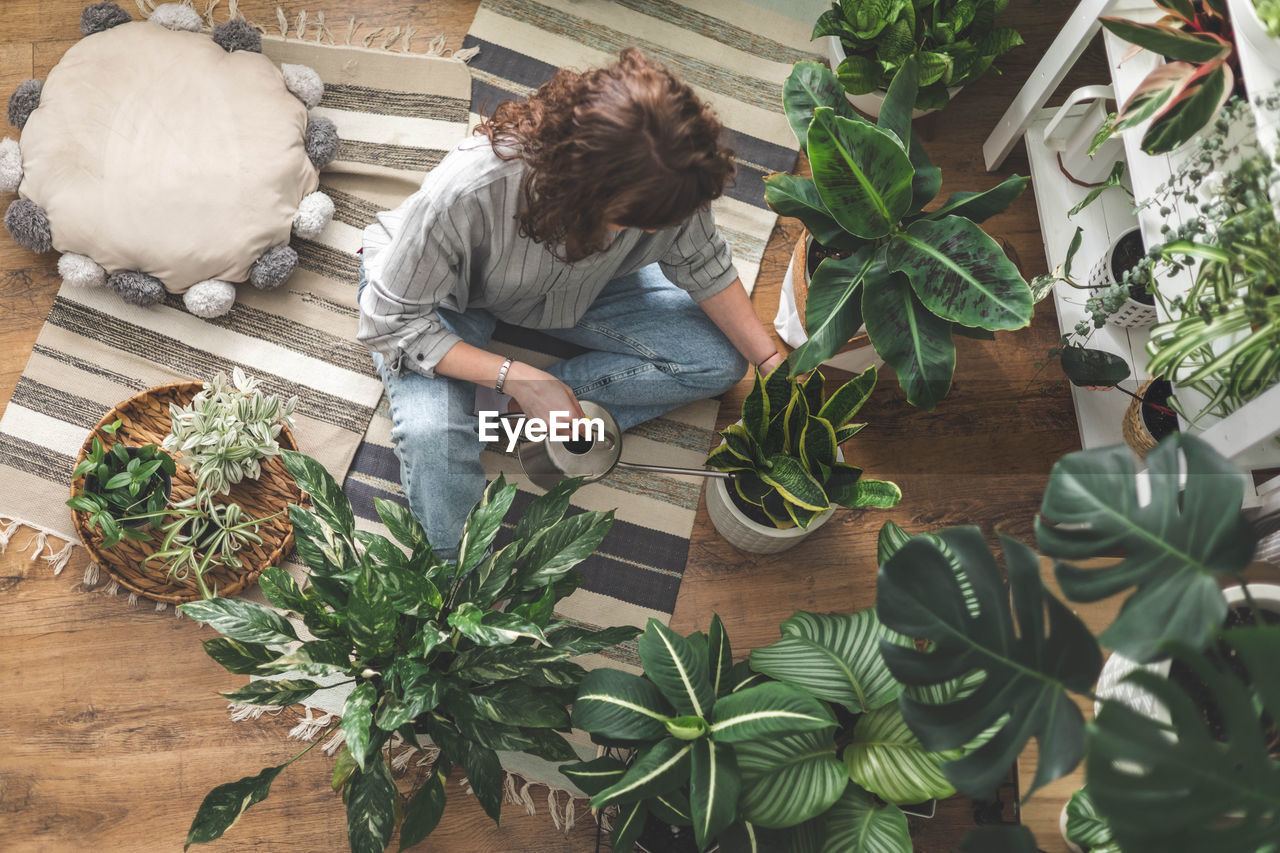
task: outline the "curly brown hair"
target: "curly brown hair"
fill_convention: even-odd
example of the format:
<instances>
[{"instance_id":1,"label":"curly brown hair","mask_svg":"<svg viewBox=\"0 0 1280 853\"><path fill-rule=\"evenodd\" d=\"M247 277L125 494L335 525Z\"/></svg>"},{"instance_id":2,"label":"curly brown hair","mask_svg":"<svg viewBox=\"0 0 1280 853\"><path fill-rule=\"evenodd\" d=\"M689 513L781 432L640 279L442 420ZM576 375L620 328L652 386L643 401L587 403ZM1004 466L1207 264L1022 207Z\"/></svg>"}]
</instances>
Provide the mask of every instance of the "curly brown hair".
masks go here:
<instances>
[{"instance_id":1,"label":"curly brown hair","mask_svg":"<svg viewBox=\"0 0 1280 853\"><path fill-rule=\"evenodd\" d=\"M585 72L560 69L525 102L504 101L474 131L489 137L499 158L520 158L528 164L521 186L520 234L547 246L558 259L572 263L607 248L611 240L608 225L658 230L681 223L721 194L734 172L733 152L719 144L722 125L710 108L670 71L635 48L627 48L610 66Z\"/></svg>"}]
</instances>

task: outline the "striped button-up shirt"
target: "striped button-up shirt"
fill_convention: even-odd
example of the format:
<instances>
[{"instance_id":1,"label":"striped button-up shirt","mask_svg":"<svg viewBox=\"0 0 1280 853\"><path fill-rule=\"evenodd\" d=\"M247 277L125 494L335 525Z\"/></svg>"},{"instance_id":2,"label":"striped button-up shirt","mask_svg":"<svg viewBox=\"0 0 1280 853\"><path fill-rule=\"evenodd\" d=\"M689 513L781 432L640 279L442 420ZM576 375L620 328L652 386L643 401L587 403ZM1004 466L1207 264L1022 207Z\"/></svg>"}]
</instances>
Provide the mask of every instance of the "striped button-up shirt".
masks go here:
<instances>
[{"instance_id":1,"label":"striped button-up shirt","mask_svg":"<svg viewBox=\"0 0 1280 853\"><path fill-rule=\"evenodd\" d=\"M618 232L607 249L570 265L556 259L546 246L519 235L518 211L521 180L526 166L521 159L500 160L486 137L474 136L455 147L425 179L420 189L394 210L382 213L364 232L363 262L368 284L360 299L359 339L398 373L407 367L430 377L436 365L460 338L443 325L436 309L444 307L458 312L480 308L509 323L530 328L566 328L574 326L609 281L657 261L667 278L700 301L724 289L737 277L726 242L717 231L709 208L704 208L682 225L651 233L636 228Z\"/></svg>"}]
</instances>

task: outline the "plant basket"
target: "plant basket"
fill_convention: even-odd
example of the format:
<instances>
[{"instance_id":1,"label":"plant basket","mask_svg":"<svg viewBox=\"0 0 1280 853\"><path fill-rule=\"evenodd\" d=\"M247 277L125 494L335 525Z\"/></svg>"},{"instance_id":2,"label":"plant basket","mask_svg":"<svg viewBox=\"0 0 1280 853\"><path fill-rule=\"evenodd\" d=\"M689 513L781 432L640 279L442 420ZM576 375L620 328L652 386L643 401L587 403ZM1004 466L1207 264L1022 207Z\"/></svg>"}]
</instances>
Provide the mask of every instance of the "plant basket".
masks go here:
<instances>
[{"instance_id":1,"label":"plant basket","mask_svg":"<svg viewBox=\"0 0 1280 853\"><path fill-rule=\"evenodd\" d=\"M109 549L100 549L101 533L88 528L86 512L72 511L73 522L78 535L96 563L124 588L157 602L176 604L201 598L195 578L180 581L170 578L163 563L143 564L143 560L159 548L159 537L153 533L152 541L136 542L126 540ZM203 387L200 382L179 382L154 387L118 404L101 419L85 441L76 459L77 464L85 458L95 435L107 446L122 442L131 445L160 444L171 428L169 404L187 405ZM219 565L205 574L206 582L222 596L235 595L256 581L263 568L280 563L294 546L293 526L286 512L262 523L258 530L262 544L249 543L238 553L244 565L238 571ZM257 480L245 480L232 486L229 494L216 498L219 503L238 503L251 517L260 518L285 510L290 503L306 504L305 498L278 456L261 461L262 473ZM181 454L173 454L179 463L173 479L171 501L183 500L195 492L195 479L188 468L181 464ZM288 427L283 425L278 441L282 449L297 450L297 443ZM119 419L122 423L114 437L102 431L102 427ZM83 487L84 476L72 480L71 494Z\"/></svg>"},{"instance_id":2,"label":"plant basket","mask_svg":"<svg viewBox=\"0 0 1280 853\"><path fill-rule=\"evenodd\" d=\"M1140 457L1145 459L1146 454L1166 435L1154 435L1143 412L1147 408L1139 399L1132 399L1129 404L1122 419L1122 434L1126 442ZM1153 377L1145 382L1139 390L1138 396L1145 400L1155 387L1157 382L1164 382L1158 377Z\"/></svg>"}]
</instances>

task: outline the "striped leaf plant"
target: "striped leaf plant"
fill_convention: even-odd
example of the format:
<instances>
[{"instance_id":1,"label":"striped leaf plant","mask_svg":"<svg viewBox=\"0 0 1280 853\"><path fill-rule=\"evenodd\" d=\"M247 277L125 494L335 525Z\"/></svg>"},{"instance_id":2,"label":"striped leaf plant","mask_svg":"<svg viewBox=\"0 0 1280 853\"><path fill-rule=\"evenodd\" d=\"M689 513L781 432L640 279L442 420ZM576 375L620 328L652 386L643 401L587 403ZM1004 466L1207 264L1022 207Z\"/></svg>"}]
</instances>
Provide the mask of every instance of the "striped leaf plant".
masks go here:
<instances>
[{"instance_id":1,"label":"striped leaf plant","mask_svg":"<svg viewBox=\"0 0 1280 853\"><path fill-rule=\"evenodd\" d=\"M804 323L808 339L789 359L797 372L807 372L832 356L864 327L872 345L895 372L909 402L931 411L949 391L955 363L954 334L990 339L992 332L1029 326L1033 310L1032 292L1012 261L978 223L1005 210L1022 193L1028 179L1014 175L984 192L956 192L940 205L932 205L941 188L941 171L930 159L910 124L921 73L916 57L906 59L893 78L876 124L854 112L834 74L817 62L798 62L783 87L786 115L812 167L812 178L779 173L765 177L765 200L778 214L798 218L817 242L831 253L812 273Z\"/></svg>"},{"instance_id":2,"label":"striped leaf plant","mask_svg":"<svg viewBox=\"0 0 1280 853\"><path fill-rule=\"evenodd\" d=\"M827 705L799 687L766 679L750 671L745 662L734 666L729 640L717 615L708 630L682 637L652 618L639 642L642 676L609 669L593 670L583 679L573 706L572 725L589 733L594 741L614 751L596 760L561 767L564 773L591 796L592 808L617 807L610 842L615 851L629 851L648 819L692 828L699 850L706 850L724 831L739 820L745 768L740 767L738 755L743 746L768 744L781 738L828 733L838 725Z\"/></svg>"},{"instance_id":3,"label":"striped leaf plant","mask_svg":"<svg viewBox=\"0 0 1280 853\"><path fill-rule=\"evenodd\" d=\"M759 513L779 529L806 528L833 506L891 508L901 500L900 488L891 482L863 477L861 469L837 459L837 447L862 430L868 424L852 422L876 386L877 374L874 366L825 397L823 375L815 370L802 380L790 376L786 362L766 377L757 372L754 386L743 403L741 420L720 433L724 442L709 455L708 466L735 474L732 487L741 501L759 509Z\"/></svg>"}]
</instances>

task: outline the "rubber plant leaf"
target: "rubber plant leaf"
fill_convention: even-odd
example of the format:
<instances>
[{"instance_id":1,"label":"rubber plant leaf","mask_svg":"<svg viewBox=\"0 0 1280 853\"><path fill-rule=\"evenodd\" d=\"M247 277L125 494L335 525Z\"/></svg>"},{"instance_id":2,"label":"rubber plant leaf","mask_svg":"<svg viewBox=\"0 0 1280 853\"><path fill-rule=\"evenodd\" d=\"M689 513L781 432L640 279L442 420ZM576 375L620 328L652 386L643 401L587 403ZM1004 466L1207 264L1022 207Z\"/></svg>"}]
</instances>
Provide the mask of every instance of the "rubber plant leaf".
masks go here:
<instances>
[{"instance_id":1,"label":"rubber plant leaf","mask_svg":"<svg viewBox=\"0 0 1280 853\"><path fill-rule=\"evenodd\" d=\"M952 215L940 220L917 220L890 242L887 255L888 268L907 275L917 296L927 309L941 318L970 327L997 330L1022 328L1029 324L1033 309L1032 293L1014 264L994 240L973 223L963 217Z\"/></svg>"},{"instance_id":2,"label":"rubber plant leaf","mask_svg":"<svg viewBox=\"0 0 1280 853\"><path fill-rule=\"evenodd\" d=\"M1112 16L1104 16L1099 19L1102 26L1125 41L1172 60L1193 63L1205 63L1215 59L1224 59L1232 52L1232 43L1214 34L1186 32L1173 26L1157 23L1140 23Z\"/></svg>"},{"instance_id":3,"label":"rubber plant leaf","mask_svg":"<svg viewBox=\"0 0 1280 853\"><path fill-rule=\"evenodd\" d=\"M847 769L837 760L833 728L738 743L734 747L742 779L742 811L747 820L764 827L777 828L792 826L825 812L843 793L849 778Z\"/></svg>"},{"instance_id":4,"label":"rubber plant leaf","mask_svg":"<svg viewBox=\"0 0 1280 853\"><path fill-rule=\"evenodd\" d=\"M1199 647L1222 625L1227 607L1219 587L1220 581L1235 576L1252 561L1258 534L1241 512L1245 478L1231 463L1198 438L1176 432L1147 454L1144 478L1149 486L1149 501L1140 491L1134 456L1123 446L1075 452L1058 461L1052 471L1035 526L1040 551L1056 559L1055 572L1065 594L1075 602L1097 601L1136 587L1110 626L1099 636L1104 645L1142 662L1153 659L1163 642L1174 639ZM1074 561L1123 554L1119 562L1100 568L1083 568Z\"/></svg>"},{"instance_id":5,"label":"rubber plant leaf","mask_svg":"<svg viewBox=\"0 0 1280 853\"><path fill-rule=\"evenodd\" d=\"M812 370L836 353L858 333L863 325L861 289L866 277L871 274L881 256L872 245L867 245L845 259L827 258L821 262L810 280L805 312L807 341L789 356L792 371L798 375Z\"/></svg>"},{"instance_id":6,"label":"rubber plant leaf","mask_svg":"<svg viewBox=\"0 0 1280 853\"><path fill-rule=\"evenodd\" d=\"M802 150L807 150L807 137L815 108L823 106L833 108L837 114L854 121L866 122L853 108L846 97L844 87L824 62L797 62L783 85L783 107L789 123L796 136Z\"/></svg>"},{"instance_id":7,"label":"rubber plant leaf","mask_svg":"<svg viewBox=\"0 0 1280 853\"><path fill-rule=\"evenodd\" d=\"M776 643L753 650L749 659L753 670L810 693L820 699L840 704L857 715L894 702L901 690L882 658L879 647L881 639L902 643L906 640L885 628L877 617L875 607L851 614L821 614L798 611L783 622L780 628L782 638Z\"/></svg>"},{"instance_id":8,"label":"rubber plant leaf","mask_svg":"<svg viewBox=\"0 0 1280 853\"><path fill-rule=\"evenodd\" d=\"M1163 647L1207 688L1195 699L1173 681L1139 669L1127 681L1154 695L1170 712L1172 733L1119 702L1106 702L1090 730L1086 780L1093 800L1124 853L1187 853L1212 850L1232 853L1271 849L1280 835L1280 767L1268 749L1280 711L1280 685L1273 676L1280 651L1280 626L1236 628L1223 632L1224 651L1230 651L1239 672L1179 641ZM1201 707L1207 696L1218 709L1225 733L1221 741L1209 730Z\"/></svg>"},{"instance_id":9,"label":"rubber plant leaf","mask_svg":"<svg viewBox=\"0 0 1280 853\"><path fill-rule=\"evenodd\" d=\"M907 154L893 134L871 125L841 117L828 107L818 107L809 130L809 154L813 175L820 197L837 222L848 231L864 240L885 237L910 208L912 196L911 184L914 172Z\"/></svg>"},{"instance_id":10,"label":"rubber plant leaf","mask_svg":"<svg viewBox=\"0 0 1280 853\"><path fill-rule=\"evenodd\" d=\"M951 324L933 314L921 304L904 274L888 274L868 278L864 286L862 306L868 335L876 351L893 368L909 402L931 411L948 392L955 364L955 348L951 336Z\"/></svg>"},{"instance_id":11,"label":"rubber plant leaf","mask_svg":"<svg viewBox=\"0 0 1280 853\"><path fill-rule=\"evenodd\" d=\"M929 751L967 748L980 734L994 727L996 732L982 745L942 766L948 781L971 797L992 797L1031 736L1039 742L1038 768L1028 787L1028 793L1073 770L1084 750L1084 720L1067 691L1089 691L1098 677L1102 663L1099 646L1082 622L1042 586L1038 556L1022 543L1001 536L1008 577L1007 588L982 532L974 527L948 529L936 534L942 545L923 536L910 539L879 570L877 607L883 623L898 633L933 642L930 652L882 640L880 650L893 676L904 685L920 687L939 685L979 670L986 676L973 692L949 702L926 703L906 695L899 699L904 720Z\"/></svg>"}]
</instances>

